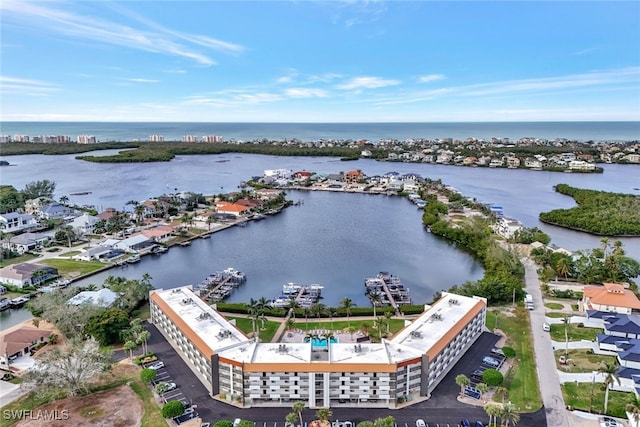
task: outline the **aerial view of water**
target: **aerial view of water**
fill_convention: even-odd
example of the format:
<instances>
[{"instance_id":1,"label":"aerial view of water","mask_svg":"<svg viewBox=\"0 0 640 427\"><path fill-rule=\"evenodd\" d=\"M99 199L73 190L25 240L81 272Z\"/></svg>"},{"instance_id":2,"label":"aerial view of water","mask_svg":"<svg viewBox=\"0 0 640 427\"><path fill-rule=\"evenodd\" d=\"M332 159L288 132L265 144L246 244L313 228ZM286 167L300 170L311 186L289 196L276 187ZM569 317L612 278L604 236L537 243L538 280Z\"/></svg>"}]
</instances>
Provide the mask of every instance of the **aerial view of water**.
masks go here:
<instances>
[{"instance_id":1,"label":"aerial view of water","mask_svg":"<svg viewBox=\"0 0 640 427\"><path fill-rule=\"evenodd\" d=\"M196 240L190 247L175 247L162 256L145 257L139 263L83 279L79 284L101 283L108 274L135 279L148 272L157 288L167 288L198 283L214 271L233 266L247 274L248 281L232 294L229 301L246 301L250 298L277 298L284 282L325 285L323 303L336 306L343 297L350 297L360 306L369 304L364 295L363 278L386 270L398 276L409 287L414 303L428 302L435 292L482 277L483 268L468 255L424 231L420 222L420 212L406 200L398 197L317 192L290 191L287 198L304 202L264 221L222 231L205 240ZM170 162L135 164L99 164L76 160L74 155L45 156L41 155L0 156L13 164L0 170L3 185L12 185L19 190L32 181L47 179L56 183L56 199L67 194L72 203L93 205L100 210L110 207L130 209L126 201L144 199L175 191L191 191L204 194L235 192L241 182L263 174L264 170L277 168L333 173L359 168L367 175L383 174L390 171L417 173L426 178L439 179L468 196L483 202L502 205L506 215L519 219L528 227L537 226L550 235L553 243L570 250L590 249L599 246L600 237L542 224L538 219L539 212L574 206L572 198L554 193L553 187L561 182L578 187L635 194L640 186L639 166L606 164L602 174L569 174L539 171L460 167L430 164L390 163L364 159L348 162L326 157L286 157L231 153L222 155L178 156ZM640 238L622 238L627 255L640 260ZM2 313L2 328L10 326L7 315ZM75 197L69 194L86 191L90 194Z\"/></svg>"}]
</instances>

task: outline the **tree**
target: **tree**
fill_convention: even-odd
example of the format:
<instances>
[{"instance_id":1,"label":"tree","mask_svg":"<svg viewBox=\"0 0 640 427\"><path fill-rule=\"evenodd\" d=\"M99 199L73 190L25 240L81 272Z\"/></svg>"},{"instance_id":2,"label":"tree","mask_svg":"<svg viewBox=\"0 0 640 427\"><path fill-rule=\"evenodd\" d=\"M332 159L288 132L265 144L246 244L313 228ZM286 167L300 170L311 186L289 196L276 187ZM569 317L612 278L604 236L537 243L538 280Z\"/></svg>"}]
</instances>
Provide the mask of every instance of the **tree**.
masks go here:
<instances>
[{"instance_id":1,"label":"tree","mask_svg":"<svg viewBox=\"0 0 640 427\"><path fill-rule=\"evenodd\" d=\"M316 411L316 416L321 422L325 422L329 420L332 416L332 412L331 409L327 408L321 408Z\"/></svg>"},{"instance_id":2,"label":"tree","mask_svg":"<svg viewBox=\"0 0 640 427\"><path fill-rule=\"evenodd\" d=\"M157 371L154 369L148 368L144 368L140 373L140 375L141 379L145 382L151 382L155 379L157 375Z\"/></svg>"},{"instance_id":3,"label":"tree","mask_svg":"<svg viewBox=\"0 0 640 427\"><path fill-rule=\"evenodd\" d=\"M292 405L292 410L298 415L299 423L300 421L300 426L304 426L302 415L303 410L304 412L305 407L305 403L303 402L296 402Z\"/></svg>"},{"instance_id":4,"label":"tree","mask_svg":"<svg viewBox=\"0 0 640 427\"><path fill-rule=\"evenodd\" d=\"M233 422L229 420L220 420L213 424L214 427L233 427Z\"/></svg>"},{"instance_id":5,"label":"tree","mask_svg":"<svg viewBox=\"0 0 640 427\"><path fill-rule=\"evenodd\" d=\"M374 427L395 427L395 418L392 416L386 416L388 417L380 418L374 420Z\"/></svg>"},{"instance_id":6,"label":"tree","mask_svg":"<svg viewBox=\"0 0 640 427\"><path fill-rule=\"evenodd\" d=\"M113 344L119 341L121 331L126 329L129 325L129 318L126 312L118 308L107 308L90 318L84 329L85 334L96 338L102 346Z\"/></svg>"},{"instance_id":7,"label":"tree","mask_svg":"<svg viewBox=\"0 0 640 427\"><path fill-rule=\"evenodd\" d=\"M475 387L481 394L481 399L483 394L487 392L489 387L488 386L486 383L480 382L482 383L478 383Z\"/></svg>"},{"instance_id":8,"label":"tree","mask_svg":"<svg viewBox=\"0 0 640 427\"><path fill-rule=\"evenodd\" d=\"M286 423L292 426L296 426L295 425L298 420L298 414L294 412L290 412L292 413L287 414L285 418Z\"/></svg>"},{"instance_id":9,"label":"tree","mask_svg":"<svg viewBox=\"0 0 640 427\"><path fill-rule=\"evenodd\" d=\"M161 411L164 418L172 418L177 417L183 414L185 409L184 405L181 401L175 400L171 400L164 404Z\"/></svg>"},{"instance_id":10,"label":"tree","mask_svg":"<svg viewBox=\"0 0 640 427\"><path fill-rule=\"evenodd\" d=\"M460 396L464 396L464 387L470 384L470 380L467 376L463 374L460 374L455 377L455 381L458 386L460 386Z\"/></svg>"},{"instance_id":11,"label":"tree","mask_svg":"<svg viewBox=\"0 0 640 427\"><path fill-rule=\"evenodd\" d=\"M372 421L366 420L358 423L356 427L374 427L374 423Z\"/></svg>"},{"instance_id":12,"label":"tree","mask_svg":"<svg viewBox=\"0 0 640 427\"><path fill-rule=\"evenodd\" d=\"M111 368L111 351L101 351L98 343L93 337L84 341L73 340L68 348L63 349L59 347L53 348L42 354L37 363L37 368L29 370L25 377L25 383L35 386L39 386L64 389L68 396L75 396L87 389L89 382L102 373Z\"/></svg>"},{"instance_id":13,"label":"tree","mask_svg":"<svg viewBox=\"0 0 640 427\"><path fill-rule=\"evenodd\" d=\"M390 332L390 326L393 315L393 313L389 310L388 310L384 312L384 317L386 321L387 333L388 335Z\"/></svg>"},{"instance_id":14,"label":"tree","mask_svg":"<svg viewBox=\"0 0 640 427\"><path fill-rule=\"evenodd\" d=\"M143 354L146 354L148 351L147 343L149 338L151 337L151 333L147 330L143 330L138 336L138 338L137 342L141 343L143 347L142 350L143 350Z\"/></svg>"},{"instance_id":15,"label":"tree","mask_svg":"<svg viewBox=\"0 0 640 427\"><path fill-rule=\"evenodd\" d=\"M285 325L287 330L290 331L294 329L295 327L295 320L291 318L287 319L287 320Z\"/></svg>"},{"instance_id":16,"label":"tree","mask_svg":"<svg viewBox=\"0 0 640 427\"><path fill-rule=\"evenodd\" d=\"M640 422L640 398L635 397L632 401L625 406L625 410L628 414L629 419L635 423L634 425L638 425Z\"/></svg>"},{"instance_id":17,"label":"tree","mask_svg":"<svg viewBox=\"0 0 640 427\"><path fill-rule=\"evenodd\" d=\"M382 304L382 296L380 292L378 291L367 291L367 295L370 300L374 310L374 318L377 318L376 308L377 306Z\"/></svg>"},{"instance_id":18,"label":"tree","mask_svg":"<svg viewBox=\"0 0 640 427\"><path fill-rule=\"evenodd\" d=\"M351 309L357 305L350 298L346 297L342 299L340 303L340 307L344 309L347 315L348 325L349 328L351 326L350 321Z\"/></svg>"},{"instance_id":19,"label":"tree","mask_svg":"<svg viewBox=\"0 0 640 427\"><path fill-rule=\"evenodd\" d=\"M512 349L514 348L507 346L503 346L505 347L502 347L503 354L508 358L512 358L515 357L516 353L515 349Z\"/></svg>"},{"instance_id":20,"label":"tree","mask_svg":"<svg viewBox=\"0 0 640 427\"><path fill-rule=\"evenodd\" d=\"M123 348L125 351L129 351L129 356L131 361L133 358L133 348L134 350L137 346L135 342L130 340L124 343Z\"/></svg>"},{"instance_id":21,"label":"tree","mask_svg":"<svg viewBox=\"0 0 640 427\"><path fill-rule=\"evenodd\" d=\"M615 382L620 383L620 379L617 373L619 366L615 364L606 364L599 368L598 372L604 375L605 398L604 407L604 414L606 414L608 409L608 404L609 390L611 385Z\"/></svg>"},{"instance_id":22,"label":"tree","mask_svg":"<svg viewBox=\"0 0 640 427\"><path fill-rule=\"evenodd\" d=\"M503 383L504 379L503 374L499 371L495 369L488 369L483 372L482 376L483 380L487 385L492 386L499 386Z\"/></svg>"},{"instance_id":23,"label":"tree","mask_svg":"<svg viewBox=\"0 0 640 427\"><path fill-rule=\"evenodd\" d=\"M502 408L498 405L494 403L487 403L484 407L485 411L489 417L489 427L491 424L493 420L493 423L495 427L497 421L497 417L501 414L502 410Z\"/></svg>"},{"instance_id":24,"label":"tree","mask_svg":"<svg viewBox=\"0 0 640 427\"><path fill-rule=\"evenodd\" d=\"M35 199L39 197L45 197L52 200L56 185L54 182L47 180L41 180L26 184L25 188L22 191L25 200Z\"/></svg>"},{"instance_id":25,"label":"tree","mask_svg":"<svg viewBox=\"0 0 640 427\"><path fill-rule=\"evenodd\" d=\"M496 390L496 394L501 397L502 404L504 404L506 399L507 398L509 393L507 388L503 386L499 386Z\"/></svg>"},{"instance_id":26,"label":"tree","mask_svg":"<svg viewBox=\"0 0 640 427\"><path fill-rule=\"evenodd\" d=\"M515 405L510 402L506 402L508 403L504 404L500 415L503 423L504 423L505 427L509 427L511 425L515 426L520 420L520 415L516 411Z\"/></svg>"}]
</instances>

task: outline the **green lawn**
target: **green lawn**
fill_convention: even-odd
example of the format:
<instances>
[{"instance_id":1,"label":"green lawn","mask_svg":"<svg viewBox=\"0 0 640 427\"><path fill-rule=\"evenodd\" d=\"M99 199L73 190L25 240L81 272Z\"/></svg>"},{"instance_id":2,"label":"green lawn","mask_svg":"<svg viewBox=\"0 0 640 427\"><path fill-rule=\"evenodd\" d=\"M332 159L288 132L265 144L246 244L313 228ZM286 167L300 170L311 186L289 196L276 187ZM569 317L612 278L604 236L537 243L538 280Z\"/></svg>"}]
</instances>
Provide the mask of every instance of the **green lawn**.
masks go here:
<instances>
[{"instance_id":1,"label":"green lawn","mask_svg":"<svg viewBox=\"0 0 640 427\"><path fill-rule=\"evenodd\" d=\"M575 409L589 412L591 400L592 383L580 383L576 384L572 382L561 385L565 404L573 409ZM624 409L627 403L633 402L634 395L631 393L618 392L609 390L609 394L608 411L607 415L624 418L626 418ZM602 414L604 410L604 401L605 395L603 383L595 383L593 397L593 403L592 408L594 413Z\"/></svg>"},{"instance_id":2,"label":"green lawn","mask_svg":"<svg viewBox=\"0 0 640 427\"><path fill-rule=\"evenodd\" d=\"M258 321L260 342L271 342L277 330L281 323L280 322L266 321L264 323L265 330L262 329L262 322ZM244 317L235 317L229 316L226 318L230 320L235 319L236 323L236 326L246 334L250 334L252 331L252 324L251 319Z\"/></svg>"},{"instance_id":3,"label":"green lawn","mask_svg":"<svg viewBox=\"0 0 640 427\"><path fill-rule=\"evenodd\" d=\"M57 268L59 273L63 276L70 275L74 276L87 274L101 269L107 267L107 264L97 261L87 262L68 259L54 258L49 258L51 259L42 260L41 263Z\"/></svg>"},{"instance_id":4,"label":"green lawn","mask_svg":"<svg viewBox=\"0 0 640 427\"><path fill-rule=\"evenodd\" d=\"M596 354L587 349L570 349L566 352L569 363L562 365L557 362L560 356L565 355L565 350L562 348L554 352L558 369L565 372L578 373L589 373L597 370L607 364L616 364L616 357Z\"/></svg>"},{"instance_id":5,"label":"green lawn","mask_svg":"<svg viewBox=\"0 0 640 427\"><path fill-rule=\"evenodd\" d=\"M334 320L332 323L328 318L318 322L316 319L309 319L308 322L303 319L296 319L295 327L304 331L311 330L324 329L338 331L347 330L350 325L358 330L361 329L362 325L366 324L369 330L374 330L374 320L366 320L355 318L351 318L349 322L345 320ZM391 319L389 330L392 335L404 327L404 320L400 319Z\"/></svg>"},{"instance_id":6,"label":"green lawn","mask_svg":"<svg viewBox=\"0 0 640 427\"><path fill-rule=\"evenodd\" d=\"M156 402L152 392L148 386L137 376L137 377L132 378L130 385L132 389L139 398L142 404L144 412L141 424L141 427L150 427L163 426L167 424L167 421L162 417L161 408Z\"/></svg>"},{"instance_id":7,"label":"green lawn","mask_svg":"<svg viewBox=\"0 0 640 427\"><path fill-rule=\"evenodd\" d=\"M543 305L546 307L553 310L560 310L564 308L563 304L550 302Z\"/></svg>"},{"instance_id":8,"label":"green lawn","mask_svg":"<svg viewBox=\"0 0 640 427\"><path fill-rule=\"evenodd\" d=\"M507 345L513 348L516 352L513 366L509 374L505 376L505 385L509 391L508 398L521 412L534 412L542 407L542 401L540 395L532 340L530 332L528 311L522 307L517 307L514 316L506 316L504 312L499 309L489 309L486 318L487 327L493 331L497 318L498 328L507 335Z\"/></svg>"},{"instance_id":9,"label":"green lawn","mask_svg":"<svg viewBox=\"0 0 640 427\"><path fill-rule=\"evenodd\" d=\"M546 315L545 316L552 318L562 318L567 317L567 315L566 313L556 312L548 312L544 314Z\"/></svg>"},{"instance_id":10,"label":"green lawn","mask_svg":"<svg viewBox=\"0 0 640 427\"><path fill-rule=\"evenodd\" d=\"M596 335L602 332L602 330L597 328L588 328L581 325L583 324L571 324L567 325L566 324L569 341L578 341L583 340L592 341L596 339ZM565 324L553 324L550 329L550 333L552 340L565 342Z\"/></svg>"},{"instance_id":11,"label":"green lawn","mask_svg":"<svg viewBox=\"0 0 640 427\"><path fill-rule=\"evenodd\" d=\"M13 258L9 258L0 260L0 268L2 268L9 265L21 263L38 258L34 255L30 254L25 254L18 257Z\"/></svg>"}]
</instances>

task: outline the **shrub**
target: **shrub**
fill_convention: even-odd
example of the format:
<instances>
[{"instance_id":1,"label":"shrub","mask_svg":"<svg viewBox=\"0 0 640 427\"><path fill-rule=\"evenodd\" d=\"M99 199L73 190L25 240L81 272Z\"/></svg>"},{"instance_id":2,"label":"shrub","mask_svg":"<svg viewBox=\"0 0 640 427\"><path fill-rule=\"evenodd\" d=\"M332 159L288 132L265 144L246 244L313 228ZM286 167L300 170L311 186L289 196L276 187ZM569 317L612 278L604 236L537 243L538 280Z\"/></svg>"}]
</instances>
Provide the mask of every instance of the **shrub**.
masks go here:
<instances>
[{"instance_id":1,"label":"shrub","mask_svg":"<svg viewBox=\"0 0 640 427\"><path fill-rule=\"evenodd\" d=\"M488 369L483 372L482 377L485 383L490 386L498 386L502 384L504 380L502 373L495 369Z\"/></svg>"},{"instance_id":2,"label":"shrub","mask_svg":"<svg viewBox=\"0 0 640 427\"><path fill-rule=\"evenodd\" d=\"M229 420L218 420L214 425L214 427L233 427L233 422Z\"/></svg>"},{"instance_id":3,"label":"shrub","mask_svg":"<svg viewBox=\"0 0 640 427\"><path fill-rule=\"evenodd\" d=\"M156 377L157 375L157 371L153 369L147 368L146 368L141 371L140 375L141 379L145 382L149 382L153 381Z\"/></svg>"},{"instance_id":4,"label":"shrub","mask_svg":"<svg viewBox=\"0 0 640 427\"><path fill-rule=\"evenodd\" d=\"M516 353L516 352L512 347L508 347L506 346L501 348L505 356L509 358L511 358L515 357Z\"/></svg>"},{"instance_id":5,"label":"shrub","mask_svg":"<svg viewBox=\"0 0 640 427\"><path fill-rule=\"evenodd\" d=\"M179 416L183 414L185 409L183 403L179 401L175 400L171 400L163 406L161 411L164 418L173 418Z\"/></svg>"},{"instance_id":6,"label":"shrub","mask_svg":"<svg viewBox=\"0 0 640 427\"><path fill-rule=\"evenodd\" d=\"M359 423L358 423L356 427L374 427L374 423L371 421L366 420Z\"/></svg>"}]
</instances>

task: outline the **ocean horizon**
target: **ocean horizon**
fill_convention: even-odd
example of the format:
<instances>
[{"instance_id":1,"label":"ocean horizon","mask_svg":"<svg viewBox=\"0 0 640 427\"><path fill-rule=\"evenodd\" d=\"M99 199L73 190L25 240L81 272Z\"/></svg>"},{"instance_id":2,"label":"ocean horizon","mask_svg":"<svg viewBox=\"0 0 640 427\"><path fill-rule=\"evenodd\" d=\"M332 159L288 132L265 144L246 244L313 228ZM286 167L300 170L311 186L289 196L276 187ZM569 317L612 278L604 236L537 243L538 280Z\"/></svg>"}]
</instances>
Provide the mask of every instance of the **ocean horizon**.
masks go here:
<instances>
[{"instance_id":1,"label":"ocean horizon","mask_svg":"<svg viewBox=\"0 0 640 427\"><path fill-rule=\"evenodd\" d=\"M337 122L332 123L308 122L54 122L12 121L0 123L0 134L12 136L17 135L37 136L46 135L67 135L74 141L78 135L93 135L98 142L117 141L147 141L151 135L162 135L166 141L180 141L184 135L193 135L200 138L206 135L218 135L227 140L274 140L295 139L310 141L326 139L341 140L354 140L365 139L374 142L386 139L431 139L450 138L463 140L467 138L489 139L494 138L509 138L512 142L522 138L565 139L580 141L640 141L640 121L634 121L508 122L362 122L357 123Z\"/></svg>"}]
</instances>

